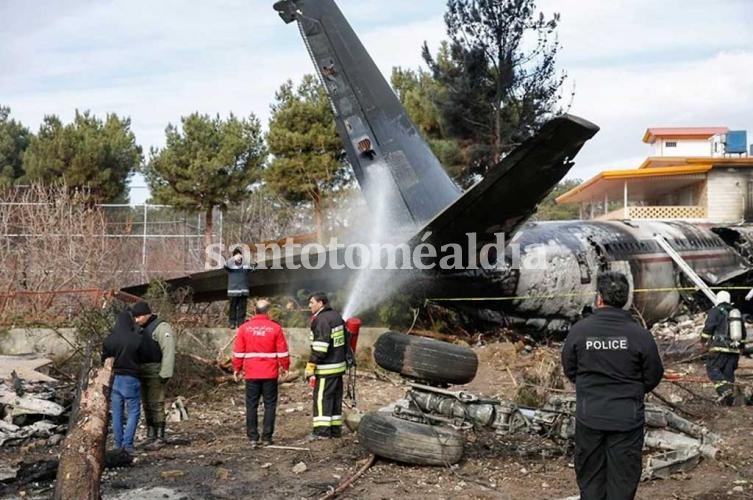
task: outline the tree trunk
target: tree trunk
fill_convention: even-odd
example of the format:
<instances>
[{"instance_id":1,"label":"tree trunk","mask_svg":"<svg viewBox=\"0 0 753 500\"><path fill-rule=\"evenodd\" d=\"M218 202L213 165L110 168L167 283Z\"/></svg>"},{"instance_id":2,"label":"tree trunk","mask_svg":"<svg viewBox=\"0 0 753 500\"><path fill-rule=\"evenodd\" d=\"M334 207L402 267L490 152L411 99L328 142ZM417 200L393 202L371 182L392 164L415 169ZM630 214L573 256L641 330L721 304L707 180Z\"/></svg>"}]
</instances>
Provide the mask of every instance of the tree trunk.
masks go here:
<instances>
[{"instance_id":1,"label":"tree trunk","mask_svg":"<svg viewBox=\"0 0 753 500\"><path fill-rule=\"evenodd\" d=\"M323 232L323 213L322 200L320 196L318 196L313 199L317 241L324 246L325 242L323 240L324 237Z\"/></svg>"},{"instance_id":2,"label":"tree trunk","mask_svg":"<svg viewBox=\"0 0 753 500\"><path fill-rule=\"evenodd\" d=\"M210 265L210 260L209 253L206 251L213 242L213 227L214 229L213 220L213 207L209 207L205 213L205 220L204 243L204 248L205 264Z\"/></svg>"},{"instance_id":3,"label":"tree trunk","mask_svg":"<svg viewBox=\"0 0 753 500\"><path fill-rule=\"evenodd\" d=\"M105 445L107 435L109 398L113 375L113 358L108 358L102 367L94 370L89 377L87 386L81 396L77 420L71 428L61 446L60 462L57 474L53 500L75 499L94 500L100 498L100 479L104 467Z\"/></svg>"}]
</instances>

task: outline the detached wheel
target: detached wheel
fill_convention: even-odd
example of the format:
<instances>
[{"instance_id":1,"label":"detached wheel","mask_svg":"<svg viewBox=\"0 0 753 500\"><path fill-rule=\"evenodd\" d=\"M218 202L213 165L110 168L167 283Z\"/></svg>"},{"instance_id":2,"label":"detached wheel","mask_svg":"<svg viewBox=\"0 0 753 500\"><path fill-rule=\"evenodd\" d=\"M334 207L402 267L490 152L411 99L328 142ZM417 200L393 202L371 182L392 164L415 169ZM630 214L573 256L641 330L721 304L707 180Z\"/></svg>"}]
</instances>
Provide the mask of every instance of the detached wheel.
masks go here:
<instances>
[{"instance_id":1,"label":"detached wheel","mask_svg":"<svg viewBox=\"0 0 753 500\"><path fill-rule=\"evenodd\" d=\"M469 348L431 339L412 336L398 332L388 331L380 336L374 347L374 357L377 364L384 369L412 378L440 384L466 384L474 379L478 366L478 359L476 354Z\"/></svg>"},{"instance_id":2,"label":"detached wheel","mask_svg":"<svg viewBox=\"0 0 753 500\"><path fill-rule=\"evenodd\" d=\"M445 465L458 463L464 454L464 437L457 430L403 420L384 412L369 412L362 417L358 430L358 440L368 450L378 456L406 463L420 465Z\"/></svg>"}]
</instances>

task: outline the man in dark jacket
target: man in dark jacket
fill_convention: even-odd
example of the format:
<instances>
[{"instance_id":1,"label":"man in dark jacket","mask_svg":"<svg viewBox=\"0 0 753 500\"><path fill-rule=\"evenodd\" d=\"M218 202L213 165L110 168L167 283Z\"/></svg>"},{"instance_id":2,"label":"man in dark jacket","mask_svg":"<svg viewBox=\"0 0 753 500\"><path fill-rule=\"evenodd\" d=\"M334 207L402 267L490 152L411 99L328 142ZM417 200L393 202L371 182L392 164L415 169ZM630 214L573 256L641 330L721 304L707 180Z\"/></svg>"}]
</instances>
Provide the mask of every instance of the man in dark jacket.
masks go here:
<instances>
[{"instance_id":1,"label":"man in dark jacket","mask_svg":"<svg viewBox=\"0 0 753 500\"><path fill-rule=\"evenodd\" d=\"M328 297L322 292L316 292L309 297L309 308L313 315L310 334L311 348L309 360L305 372L305 377L314 380L313 389L313 429L310 439L336 438L341 436L342 430L343 375L346 370L346 346L345 323L340 315L330 307Z\"/></svg>"},{"instance_id":2,"label":"man in dark jacket","mask_svg":"<svg viewBox=\"0 0 753 500\"><path fill-rule=\"evenodd\" d=\"M141 362L139 372L141 381L147 427L147 441L144 445L146 449L158 449L165 444L165 386L173 375L175 359L175 338L170 324L162 320L152 313L148 303L142 301L133 306L132 311L136 324L141 327L141 343L139 349L139 355Z\"/></svg>"},{"instance_id":3,"label":"man in dark jacket","mask_svg":"<svg viewBox=\"0 0 753 500\"><path fill-rule=\"evenodd\" d=\"M590 316L578 322L570 329L562 351L562 362L565 375L576 385L575 471L582 499L634 499L641 474L641 458L644 434L644 396L658 385L663 375L663 367L655 341L649 331L637 324L623 308L628 303L629 287L627 279L622 273L606 272L597 277L597 310Z\"/></svg>"},{"instance_id":4,"label":"man in dark jacket","mask_svg":"<svg viewBox=\"0 0 753 500\"><path fill-rule=\"evenodd\" d=\"M706 362L707 375L712 382L719 397L718 402L723 405L730 406L734 404L734 394L735 372L738 366L740 354L740 344L733 341L730 335L730 312L733 308L729 292L722 290L717 293L717 305L710 310L701 333L701 340L707 347L710 354ZM736 319L739 323L739 328L745 329L739 314Z\"/></svg>"},{"instance_id":5,"label":"man in dark jacket","mask_svg":"<svg viewBox=\"0 0 753 500\"><path fill-rule=\"evenodd\" d=\"M134 450L134 438L140 415L141 395L139 376L139 366L140 360L138 354L141 339L130 312L124 311L117 315L115 324L111 332L104 342L102 352L102 361L109 357L114 357L113 369L114 377L111 393L111 405L114 445L116 449L123 449L132 454ZM127 416L124 430L123 420L124 408Z\"/></svg>"},{"instance_id":6,"label":"man in dark jacket","mask_svg":"<svg viewBox=\"0 0 753 500\"><path fill-rule=\"evenodd\" d=\"M225 264L225 269L228 274L228 280L227 293L229 301L229 324L231 328L236 328L246 321L247 302L249 294L249 278L250 274L255 268L255 264L244 265L243 260L243 253L241 249L237 248L233 250L232 258L227 260Z\"/></svg>"},{"instance_id":7,"label":"man in dark jacket","mask_svg":"<svg viewBox=\"0 0 753 500\"><path fill-rule=\"evenodd\" d=\"M290 361L287 344L282 327L267 315L271 305L269 301L262 299L255 304L255 314L251 319L240 326L234 343L233 356L234 377L237 381L239 374L243 373L246 381L246 430L253 447L258 446L259 440L257 410L260 398L263 397L264 415L261 438L264 445L271 445L274 432L276 408L278 399L278 377L285 375L289 369Z\"/></svg>"}]
</instances>

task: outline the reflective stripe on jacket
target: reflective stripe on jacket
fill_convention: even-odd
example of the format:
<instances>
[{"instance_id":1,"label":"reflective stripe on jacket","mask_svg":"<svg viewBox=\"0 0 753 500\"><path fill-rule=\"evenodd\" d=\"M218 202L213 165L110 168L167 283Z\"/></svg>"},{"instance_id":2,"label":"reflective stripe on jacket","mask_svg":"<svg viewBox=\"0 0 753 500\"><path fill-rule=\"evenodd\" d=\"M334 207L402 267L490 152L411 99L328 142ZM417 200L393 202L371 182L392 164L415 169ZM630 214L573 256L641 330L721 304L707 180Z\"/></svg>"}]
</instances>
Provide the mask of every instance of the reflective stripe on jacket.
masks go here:
<instances>
[{"instance_id":1,"label":"reflective stripe on jacket","mask_svg":"<svg viewBox=\"0 0 753 500\"><path fill-rule=\"evenodd\" d=\"M290 362L287 344L282 327L276 322L272 320L265 314L257 314L239 327L233 350L233 365L235 372L243 371L246 380L277 379L280 366L285 370L289 370Z\"/></svg>"},{"instance_id":2,"label":"reflective stripe on jacket","mask_svg":"<svg viewBox=\"0 0 753 500\"><path fill-rule=\"evenodd\" d=\"M311 323L311 332L310 337L311 345L310 362L316 364L315 374L323 376L343 374L346 370L346 349L345 324L340 314L327 306L314 316Z\"/></svg>"}]
</instances>

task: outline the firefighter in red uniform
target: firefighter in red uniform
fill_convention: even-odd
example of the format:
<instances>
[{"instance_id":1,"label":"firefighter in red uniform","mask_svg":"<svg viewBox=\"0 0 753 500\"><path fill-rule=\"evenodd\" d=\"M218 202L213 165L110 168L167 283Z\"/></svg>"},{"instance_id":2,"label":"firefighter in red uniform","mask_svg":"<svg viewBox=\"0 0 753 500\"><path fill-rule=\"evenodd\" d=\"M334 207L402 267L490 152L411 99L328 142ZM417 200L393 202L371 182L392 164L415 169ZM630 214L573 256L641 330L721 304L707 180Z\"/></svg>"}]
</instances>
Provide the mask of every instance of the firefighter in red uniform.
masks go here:
<instances>
[{"instance_id":1,"label":"firefighter in red uniform","mask_svg":"<svg viewBox=\"0 0 753 500\"><path fill-rule=\"evenodd\" d=\"M318 292L309 296L309 307L313 315L311 323L311 351L305 374L306 378L314 377L313 396L313 429L310 439L336 438L342 435L342 426L343 375L346 371L346 344L345 323L340 315L330 307L326 294Z\"/></svg>"},{"instance_id":2,"label":"firefighter in red uniform","mask_svg":"<svg viewBox=\"0 0 753 500\"><path fill-rule=\"evenodd\" d=\"M257 424L257 409L261 396L264 406L264 414L261 440L264 445L272 445L278 396L278 377L284 377L289 368L290 362L287 344L282 327L276 322L270 319L267 314L271 305L269 301L261 299L255 305L255 315L239 327L233 350L234 377L237 382L239 374L243 372L246 382L246 430L253 447L259 446L259 436Z\"/></svg>"}]
</instances>

